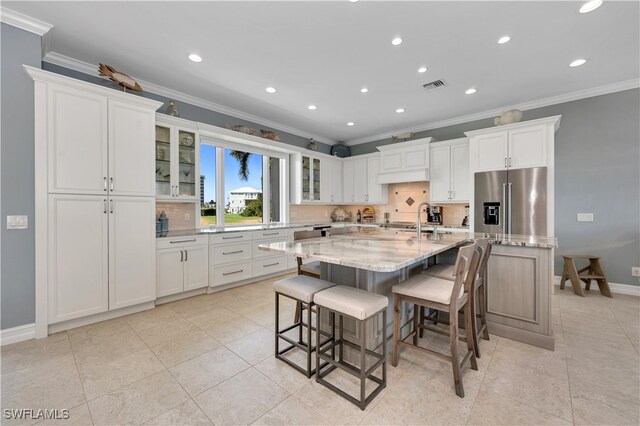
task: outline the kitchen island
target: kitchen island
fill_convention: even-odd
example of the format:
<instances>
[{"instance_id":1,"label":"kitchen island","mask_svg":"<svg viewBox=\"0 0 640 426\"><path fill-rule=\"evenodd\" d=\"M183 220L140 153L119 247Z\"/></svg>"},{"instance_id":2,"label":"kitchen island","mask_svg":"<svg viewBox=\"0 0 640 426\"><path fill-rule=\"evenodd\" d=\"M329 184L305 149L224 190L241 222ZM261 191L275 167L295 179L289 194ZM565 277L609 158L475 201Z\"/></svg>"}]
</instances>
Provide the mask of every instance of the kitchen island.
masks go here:
<instances>
[{"instance_id":1,"label":"kitchen island","mask_svg":"<svg viewBox=\"0 0 640 426\"><path fill-rule=\"evenodd\" d=\"M389 297L388 317L392 318L392 287L432 264L438 255L465 243L476 239L489 237L494 246L487 268L487 284L485 288L487 300L487 317L490 333L553 350L554 344L551 317L552 269L553 250L556 246L556 239L551 237L513 236L460 233L439 235L437 239L430 239L425 235L417 241L415 233L371 228L347 234L304 240L272 243L259 245L260 250L272 251L322 262L321 277L334 283L359 288ZM383 325L371 323L368 340L380 344ZM412 307L403 307L402 318L403 325L408 323L412 314ZM356 328L345 322L346 331L354 332ZM392 324L388 322L387 327L391 329Z\"/></svg>"}]
</instances>

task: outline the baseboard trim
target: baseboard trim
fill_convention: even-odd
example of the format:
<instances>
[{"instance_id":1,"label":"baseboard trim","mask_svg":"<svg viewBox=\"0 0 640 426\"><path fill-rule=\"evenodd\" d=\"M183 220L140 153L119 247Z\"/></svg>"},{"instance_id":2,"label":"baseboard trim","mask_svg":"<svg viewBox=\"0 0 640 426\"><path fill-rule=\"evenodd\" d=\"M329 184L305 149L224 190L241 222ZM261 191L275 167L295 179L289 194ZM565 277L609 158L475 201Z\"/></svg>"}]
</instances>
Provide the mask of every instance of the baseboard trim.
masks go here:
<instances>
[{"instance_id":1,"label":"baseboard trim","mask_svg":"<svg viewBox=\"0 0 640 426\"><path fill-rule=\"evenodd\" d=\"M631 285L627 284L615 283L609 282L609 287L611 292L613 293L633 296L640 297L640 286ZM554 276L554 284L559 287L560 284L560 276ZM598 285L592 285L590 292L595 292L599 293ZM565 285L571 287L570 281Z\"/></svg>"},{"instance_id":2,"label":"baseboard trim","mask_svg":"<svg viewBox=\"0 0 640 426\"><path fill-rule=\"evenodd\" d=\"M0 332L0 346L16 343L28 340L35 338L35 323L33 323L2 330Z\"/></svg>"},{"instance_id":3,"label":"baseboard trim","mask_svg":"<svg viewBox=\"0 0 640 426\"><path fill-rule=\"evenodd\" d=\"M112 311L108 311L101 313L57 323L51 324L48 325L48 335L58 332L91 324L108 320L138 312L155 308L154 300L137 305L122 308Z\"/></svg>"}]
</instances>

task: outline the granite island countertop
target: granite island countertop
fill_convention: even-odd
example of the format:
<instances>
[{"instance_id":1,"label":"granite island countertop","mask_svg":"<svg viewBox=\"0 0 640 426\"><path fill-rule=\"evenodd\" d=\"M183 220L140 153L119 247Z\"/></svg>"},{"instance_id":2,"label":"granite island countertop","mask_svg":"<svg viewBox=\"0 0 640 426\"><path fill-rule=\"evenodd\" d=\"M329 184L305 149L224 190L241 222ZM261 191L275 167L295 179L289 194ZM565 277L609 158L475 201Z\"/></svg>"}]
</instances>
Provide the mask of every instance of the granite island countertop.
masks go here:
<instances>
[{"instance_id":1,"label":"granite island countertop","mask_svg":"<svg viewBox=\"0 0 640 426\"><path fill-rule=\"evenodd\" d=\"M414 233L401 230L384 230L376 228L369 228L353 233L295 241L260 244L258 249L283 253L303 258L378 272L393 272L465 243L481 238L490 238L491 243L525 247L554 248L558 245L555 237L539 237L495 234L491 235L480 233L463 233L441 234L438 239L429 238L426 233L418 242Z\"/></svg>"},{"instance_id":2,"label":"granite island countertop","mask_svg":"<svg viewBox=\"0 0 640 426\"><path fill-rule=\"evenodd\" d=\"M178 230L170 230L157 238L169 238L189 236L204 235L223 233L237 232L256 231L278 229L289 229L310 227L331 226L337 227L350 226L377 227L377 224L367 224L352 222L322 222L315 221L311 222L281 223L256 224L221 226L212 226L194 229Z\"/></svg>"}]
</instances>

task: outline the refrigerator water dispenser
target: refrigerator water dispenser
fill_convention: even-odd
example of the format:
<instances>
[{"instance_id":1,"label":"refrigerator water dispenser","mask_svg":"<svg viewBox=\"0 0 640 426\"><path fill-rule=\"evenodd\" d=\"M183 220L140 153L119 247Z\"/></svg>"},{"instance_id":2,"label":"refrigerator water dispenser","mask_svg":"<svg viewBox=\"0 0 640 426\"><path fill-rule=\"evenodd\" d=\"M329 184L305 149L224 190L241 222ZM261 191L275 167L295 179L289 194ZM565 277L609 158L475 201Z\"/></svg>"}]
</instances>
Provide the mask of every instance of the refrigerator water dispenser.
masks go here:
<instances>
[{"instance_id":1,"label":"refrigerator water dispenser","mask_svg":"<svg viewBox=\"0 0 640 426\"><path fill-rule=\"evenodd\" d=\"M483 214L484 219L483 224L486 225L500 225L500 202L485 202L484 205L484 216Z\"/></svg>"}]
</instances>

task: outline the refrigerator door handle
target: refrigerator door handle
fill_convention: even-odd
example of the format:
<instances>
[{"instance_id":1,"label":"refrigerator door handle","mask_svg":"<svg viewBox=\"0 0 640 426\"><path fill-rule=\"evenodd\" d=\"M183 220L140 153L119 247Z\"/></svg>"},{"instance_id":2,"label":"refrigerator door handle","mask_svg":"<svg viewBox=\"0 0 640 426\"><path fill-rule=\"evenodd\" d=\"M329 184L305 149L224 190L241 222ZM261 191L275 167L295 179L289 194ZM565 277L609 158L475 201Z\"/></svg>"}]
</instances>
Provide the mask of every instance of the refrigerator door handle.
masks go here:
<instances>
[{"instance_id":1,"label":"refrigerator door handle","mask_svg":"<svg viewBox=\"0 0 640 426\"><path fill-rule=\"evenodd\" d=\"M502 183L502 201L503 215L502 213L503 221L502 226L503 234L506 234L507 232L506 224L507 220L506 209L507 205L506 204L507 200L506 199L506 188L507 184L506 183Z\"/></svg>"},{"instance_id":2,"label":"refrigerator door handle","mask_svg":"<svg viewBox=\"0 0 640 426\"><path fill-rule=\"evenodd\" d=\"M508 184L508 217L507 224L508 234L512 234L512 225L511 227L512 221L512 184L510 181Z\"/></svg>"}]
</instances>

